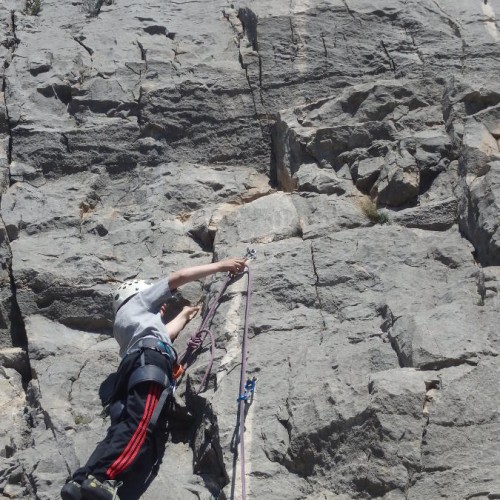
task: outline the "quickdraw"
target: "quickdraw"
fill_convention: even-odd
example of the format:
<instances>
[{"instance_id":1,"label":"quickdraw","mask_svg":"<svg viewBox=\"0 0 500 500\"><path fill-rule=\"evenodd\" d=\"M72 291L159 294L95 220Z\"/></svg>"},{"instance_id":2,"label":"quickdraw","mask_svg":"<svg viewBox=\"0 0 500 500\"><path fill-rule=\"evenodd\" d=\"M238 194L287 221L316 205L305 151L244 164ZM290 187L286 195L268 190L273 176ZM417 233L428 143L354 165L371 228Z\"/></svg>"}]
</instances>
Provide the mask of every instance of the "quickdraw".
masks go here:
<instances>
[{"instance_id":1,"label":"quickdraw","mask_svg":"<svg viewBox=\"0 0 500 500\"><path fill-rule=\"evenodd\" d=\"M251 379L247 379L244 389L245 389L244 393L239 396L237 400L238 402L244 400L242 401L247 401L252 402L255 390L257 380L256 376Z\"/></svg>"}]
</instances>

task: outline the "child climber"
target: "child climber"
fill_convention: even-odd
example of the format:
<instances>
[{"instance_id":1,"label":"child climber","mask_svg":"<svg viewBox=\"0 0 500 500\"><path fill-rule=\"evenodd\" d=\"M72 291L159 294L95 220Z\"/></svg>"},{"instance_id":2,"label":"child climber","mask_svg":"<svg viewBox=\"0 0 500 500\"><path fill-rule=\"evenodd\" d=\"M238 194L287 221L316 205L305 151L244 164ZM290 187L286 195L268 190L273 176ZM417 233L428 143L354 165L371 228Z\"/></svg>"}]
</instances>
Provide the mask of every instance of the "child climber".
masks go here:
<instances>
[{"instance_id":1,"label":"child climber","mask_svg":"<svg viewBox=\"0 0 500 500\"><path fill-rule=\"evenodd\" d=\"M98 444L85 466L75 471L72 478L61 490L62 500L114 500L117 496L120 477L145 455L152 443L151 432L173 384L172 370L177 358L172 343L187 323L198 311L198 307L185 307L170 323L166 321L166 301L171 297L172 291L185 284L219 272L241 273L244 269L245 259L234 258L219 262L182 269L156 282L138 281L125 282L118 289L113 299L115 317L113 333L119 345L122 358L117 374L111 408L111 423L106 438Z\"/></svg>"}]
</instances>

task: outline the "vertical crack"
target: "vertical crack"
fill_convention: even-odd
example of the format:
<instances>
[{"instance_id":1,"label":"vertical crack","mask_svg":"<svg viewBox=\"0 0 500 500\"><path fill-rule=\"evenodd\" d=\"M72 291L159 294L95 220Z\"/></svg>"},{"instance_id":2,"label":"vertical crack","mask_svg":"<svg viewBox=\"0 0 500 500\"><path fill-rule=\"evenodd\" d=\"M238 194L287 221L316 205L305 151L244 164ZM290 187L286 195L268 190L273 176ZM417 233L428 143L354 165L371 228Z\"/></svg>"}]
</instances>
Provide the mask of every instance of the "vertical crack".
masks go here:
<instances>
[{"instance_id":1,"label":"vertical crack","mask_svg":"<svg viewBox=\"0 0 500 500\"><path fill-rule=\"evenodd\" d=\"M8 136L7 157L7 161L10 166L12 159L13 142L12 133L12 128L9 115L7 97L7 78L5 72L10 65L15 52L19 43L16 32L15 12L13 9L10 13L10 33L11 37L9 38L7 47L9 50L3 64L3 69L2 90L4 102L6 128ZM10 176L10 170L9 172L9 178Z\"/></svg>"},{"instance_id":2,"label":"vertical crack","mask_svg":"<svg viewBox=\"0 0 500 500\"><path fill-rule=\"evenodd\" d=\"M396 73L396 65L385 44L383 40L380 41L381 45L389 61L390 66L393 73Z\"/></svg>"},{"instance_id":3,"label":"vertical crack","mask_svg":"<svg viewBox=\"0 0 500 500\"><path fill-rule=\"evenodd\" d=\"M7 89L5 73L3 77L2 88L3 98L4 102L5 116L5 125L8 137L7 152L6 151L7 161L8 165L10 165L12 161L12 151L13 145L12 134L12 130L9 116L7 100L6 93ZM4 70L6 67L6 62L4 62ZM10 167L9 169L9 182L10 180Z\"/></svg>"},{"instance_id":4,"label":"vertical crack","mask_svg":"<svg viewBox=\"0 0 500 500\"><path fill-rule=\"evenodd\" d=\"M10 259L9 266L9 275L11 292L12 296L10 316L11 328L11 339L13 347L20 347L27 351L28 345L28 340L24 321L17 299L17 289L12 266L12 262ZM27 371L28 375L32 372L29 368ZM29 357L28 360L29 365Z\"/></svg>"},{"instance_id":5,"label":"vertical crack","mask_svg":"<svg viewBox=\"0 0 500 500\"><path fill-rule=\"evenodd\" d=\"M441 388L442 384L441 379L438 377L430 379L424 381L425 385L425 394L422 409L423 427L420 442L420 460L418 465L413 466L409 464L404 464L407 470L408 478L404 490L404 496L405 500L409 500L410 496L410 491L415 475L423 470L424 467L423 462L423 449L427 443L426 439L427 435L427 431L430 421L430 407L438 395L438 392Z\"/></svg>"},{"instance_id":6,"label":"vertical crack","mask_svg":"<svg viewBox=\"0 0 500 500\"><path fill-rule=\"evenodd\" d=\"M360 24L362 24L362 22L353 12L348 5L346 0L342 0L346 10L351 17Z\"/></svg>"},{"instance_id":7,"label":"vertical crack","mask_svg":"<svg viewBox=\"0 0 500 500\"><path fill-rule=\"evenodd\" d=\"M292 45L294 46L295 52L294 56L292 58L292 62L294 61L299 51L298 45L296 37L292 19L291 15L289 19L289 24L290 28Z\"/></svg>"},{"instance_id":8,"label":"vertical crack","mask_svg":"<svg viewBox=\"0 0 500 500\"><path fill-rule=\"evenodd\" d=\"M28 354L28 341L25 324L17 298L17 288L12 265L12 252L9 239L6 230L4 243L7 248L7 254L5 262L2 262L2 266L6 268L8 273L9 278L10 294L8 316L11 342L12 346L20 348L26 353L25 359L26 361L22 367L20 374L22 375L23 383L26 384L31 380L31 371L30 362ZM0 225L5 228L4 222L0 215Z\"/></svg>"},{"instance_id":9,"label":"vertical crack","mask_svg":"<svg viewBox=\"0 0 500 500\"><path fill-rule=\"evenodd\" d=\"M70 154L72 153L72 150L70 145L69 140L66 134L62 133L61 136L61 140L62 144L66 147L66 151Z\"/></svg>"},{"instance_id":10,"label":"vertical crack","mask_svg":"<svg viewBox=\"0 0 500 500\"><path fill-rule=\"evenodd\" d=\"M90 70L94 69L93 68L94 61L93 60L93 56L94 52L93 49L83 43L84 37L80 35L80 38L73 36L74 41L80 45L89 55L90 59ZM87 66L85 66L82 62L82 66L79 71L80 75L78 80L80 84L80 85L84 83L85 77L85 73Z\"/></svg>"},{"instance_id":11,"label":"vertical crack","mask_svg":"<svg viewBox=\"0 0 500 500\"><path fill-rule=\"evenodd\" d=\"M411 32L411 30L410 32L406 26L404 28L406 35L411 41L413 47L418 58L422 65L422 75L424 72L425 66L426 66L424 58L420 49L417 45L415 41L415 38Z\"/></svg>"},{"instance_id":12,"label":"vertical crack","mask_svg":"<svg viewBox=\"0 0 500 500\"><path fill-rule=\"evenodd\" d=\"M254 89L253 89L250 77L248 73L248 65L243 64L243 59L240 52L239 61L240 63L242 68L245 72L246 79L251 93L255 115L258 116L258 111L255 96Z\"/></svg>"},{"instance_id":13,"label":"vertical crack","mask_svg":"<svg viewBox=\"0 0 500 500\"><path fill-rule=\"evenodd\" d=\"M142 83L141 85L142 78L140 78L139 91L139 96L137 100L137 104L138 108L137 113L137 123L142 134L142 127L143 123L142 116L142 106L143 92Z\"/></svg>"},{"instance_id":14,"label":"vertical crack","mask_svg":"<svg viewBox=\"0 0 500 500\"><path fill-rule=\"evenodd\" d=\"M249 8L240 8L237 14L233 9L223 10L223 17L230 23L235 36L235 42L237 46L239 54L239 62L241 67L245 72L245 76L251 95L255 116L258 120L262 135L265 140L266 137L265 126L262 122L262 118L268 119L270 115L266 111L263 116L259 111L258 99L260 99L260 105L264 108L264 99L262 90L263 76L263 67L262 58L258 48L257 29L258 19L255 13ZM244 49L242 42L245 35L251 47L251 51L255 53L257 61L257 75L254 75L257 81L253 84L251 71L252 61L246 63ZM259 93L258 98L255 92Z\"/></svg>"},{"instance_id":15,"label":"vertical crack","mask_svg":"<svg viewBox=\"0 0 500 500\"><path fill-rule=\"evenodd\" d=\"M467 55L466 54L467 44L464 39L462 39L461 54L460 60L461 62L461 70L462 76L465 72L465 64Z\"/></svg>"},{"instance_id":16,"label":"vertical crack","mask_svg":"<svg viewBox=\"0 0 500 500\"><path fill-rule=\"evenodd\" d=\"M142 68L139 74L139 79L138 83L139 89L139 95L137 99L137 123L140 131L142 132L143 121L142 116L143 92L142 83L143 73ZM140 55L141 59L144 62L146 73L148 70L147 48L146 50L139 40L137 40L137 45L140 51ZM172 63L173 67L177 70L176 66Z\"/></svg>"},{"instance_id":17,"label":"vertical crack","mask_svg":"<svg viewBox=\"0 0 500 500\"><path fill-rule=\"evenodd\" d=\"M408 361L406 355L401 350L396 338L391 334L395 323L401 316L394 316L388 304L382 304L377 307L377 314L381 317L382 321L380 328L383 333L382 334L381 338L385 343L389 342L391 347L397 356L399 366L402 368L408 366Z\"/></svg>"},{"instance_id":18,"label":"vertical crack","mask_svg":"<svg viewBox=\"0 0 500 500\"><path fill-rule=\"evenodd\" d=\"M178 67L182 66L182 64L177 56L185 54L186 52L180 48L180 42L178 42L176 46L172 50L174 54L174 58L171 62L172 65L178 74L179 74L179 69Z\"/></svg>"},{"instance_id":19,"label":"vertical crack","mask_svg":"<svg viewBox=\"0 0 500 500\"><path fill-rule=\"evenodd\" d=\"M294 0L290 0L289 13L289 23L291 35L291 39L295 52L295 53L292 57L292 62L294 61L300 51L303 44L299 33L295 29L293 22L293 18L294 10L293 6Z\"/></svg>"},{"instance_id":20,"label":"vertical crack","mask_svg":"<svg viewBox=\"0 0 500 500\"><path fill-rule=\"evenodd\" d=\"M83 43L84 38L85 39L82 35L80 39L75 36L73 36L73 39L88 53L91 59L92 60L94 52L93 49Z\"/></svg>"},{"instance_id":21,"label":"vertical crack","mask_svg":"<svg viewBox=\"0 0 500 500\"><path fill-rule=\"evenodd\" d=\"M239 9L237 16L240 22L243 31L239 39L238 47L239 49L239 58L241 66L245 71L247 82L252 93L252 97L256 116L258 115L258 110L255 97L255 93L248 69L249 69L250 64L245 63L241 45L244 34L247 38L251 46L253 52L257 54L258 61L259 79L258 83L259 89L261 89L262 75L262 66L261 57L258 49L257 30L258 19L254 12L247 8L243 9ZM261 95L261 102L262 100L262 93Z\"/></svg>"},{"instance_id":22,"label":"vertical crack","mask_svg":"<svg viewBox=\"0 0 500 500\"><path fill-rule=\"evenodd\" d=\"M137 44L139 48L141 57L141 60L145 62L146 72L148 68L147 51L141 43L141 42L137 40Z\"/></svg>"},{"instance_id":23,"label":"vertical crack","mask_svg":"<svg viewBox=\"0 0 500 500\"><path fill-rule=\"evenodd\" d=\"M479 268L477 276L477 291L480 297L477 303L477 305L482 306L486 305L485 304L486 292L485 276L483 268Z\"/></svg>"},{"instance_id":24,"label":"vertical crack","mask_svg":"<svg viewBox=\"0 0 500 500\"><path fill-rule=\"evenodd\" d=\"M441 13L444 18L452 30L455 37L460 38L462 42L460 59L461 63L461 73L464 74L465 72L466 50L468 46L462 34L462 28L458 20L452 18L439 4L436 0L432 0L434 4Z\"/></svg>"},{"instance_id":25,"label":"vertical crack","mask_svg":"<svg viewBox=\"0 0 500 500\"><path fill-rule=\"evenodd\" d=\"M323 313L323 306L319 292L318 285L319 287L319 274L318 276L315 260L314 248L311 242L310 246L313 269L315 277L315 285L314 283L316 296L319 306L319 310L322 322L322 327L323 327L321 336L320 340L320 344L322 344L324 339L324 332L326 329L326 322Z\"/></svg>"},{"instance_id":26,"label":"vertical crack","mask_svg":"<svg viewBox=\"0 0 500 500\"><path fill-rule=\"evenodd\" d=\"M17 289L12 264L12 251L8 234L5 229L4 243L7 249L6 262L3 264L8 272L10 289L11 293L10 300L9 315L11 343L13 347L20 347L27 352L28 344L26 330L24 322L17 298ZM5 130L8 136L7 161L8 166L9 186L11 182L10 166L12 162L13 152L13 140L12 127L8 109L9 107L7 97L7 78L5 72L10 65L16 49L19 43L16 31L15 12L13 9L10 13L10 38L8 46L9 50L3 64L3 71L2 90L4 102L5 114ZM31 376L31 371L29 365L29 358L26 356L28 366L23 371L23 382L27 383ZM4 222L0 215L0 222L2 227L5 228Z\"/></svg>"},{"instance_id":27,"label":"vertical crack","mask_svg":"<svg viewBox=\"0 0 500 500\"><path fill-rule=\"evenodd\" d=\"M261 105L264 106L264 101L262 89L263 78L262 67L262 59L261 55L259 51L257 51L258 58L259 72L259 89Z\"/></svg>"},{"instance_id":28,"label":"vertical crack","mask_svg":"<svg viewBox=\"0 0 500 500\"><path fill-rule=\"evenodd\" d=\"M454 33L454 35L458 38L463 38L461 33L461 29L460 24L449 15L439 4L436 0L432 0L434 4L442 14L443 16L446 20L448 24L452 29Z\"/></svg>"},{"instance_id":29,"label":"vertical crack","mask_svg":"<svg viewBox=\"0 0 500 500\"><path fill-rule=\"evenodd\" d=\"M393 335L392 330L397 320L401 318L401 316L397 316L395 317L389 307L388 305L384 306L385 312L382 313L382 316L385 320L382 328L384 332L383 340L388 339L392 348L394 351L397 357L400 368L411 366L408 362L407 356L403 353L396 337Z\"/></svg>"},{"instance_id":30,"label":"vertical crack","mask_svg":"<svg viewBox=\"0 0 500 500\"><path fill-rule=\"evenodd\" d=\"M50 431L54 440L59 446L56 447L59 455L62 459L66 467L68 475L69 477L71 474L71 468L61 450L61 444L58 438L57 428L53 421L49 412L41 405L41 397L40 386L38 385L36 389L31 383L26 393L27 410L30 415L28 426L29 426L31 435L33 436L32 431L38 427L39 416L43 417L43 422L45 429ZM37 462L31 471L24 470L26 476L32 483L36 494L36 483L34 475L38 466ZM29 448L36 449L36 438L32 437L32 442ZM86 364L88 360L84 363Z\"/></svg>"},{"instance_id":31,"label":"vertical crack","mask_svg":"<svg viewBox=\"0 0 500 500\"><path fill-rule=\"evenodd\" d=\"M71 377L70 380L71 383L70 388L68 394L68 401L71 402L73 397L72 394L74 385L80 378L83 371L86 367L89 361L89 359L85 359L85 360L80 369L76 377Z\"/></svg>"},{"instance_id":32,"label":"vertical crack","mask_svg":"<svg viewBox=\"0 0 500 500\"><path fill-rule=\"evenodd\" d=\"M326 44L325 39L325 34L321 32L320 37L322 41L324 52L324 57L327 58L328 58L328 53Z\"/></svg>"},{"instance_id":33,"label":"vertical crack","mask_svg":"<svg viewBox=\"0 0 500 500\"><path fill-rule=\"evenodd\" d=\"M440 389L441 389L442 383L439 377L436 378L425 380L425 391L426 389L422 410L422 415L424 420L420 444L420 467L415 471L409 471L409 475L405 490L405 498L409 499L409 491L414 474L423 470L424 466L423 461L423 450L426 444L427 429L430 422L430 407L437 396Z\"/></svg>"}]
</instances>

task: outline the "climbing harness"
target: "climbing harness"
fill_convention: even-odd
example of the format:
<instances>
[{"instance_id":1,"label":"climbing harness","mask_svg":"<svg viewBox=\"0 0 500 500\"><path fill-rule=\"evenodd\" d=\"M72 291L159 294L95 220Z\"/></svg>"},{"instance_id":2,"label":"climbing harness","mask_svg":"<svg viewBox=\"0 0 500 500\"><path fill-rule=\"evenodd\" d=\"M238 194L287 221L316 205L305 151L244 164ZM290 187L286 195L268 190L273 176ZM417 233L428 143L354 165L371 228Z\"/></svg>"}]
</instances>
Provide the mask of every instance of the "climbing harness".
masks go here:
<instances>
[{"instance_id":1,"label":"climbing harness","mask_svg":"<svg viewBox=\"0 0 500 500\"><path fill-rule=\"evenodd\" d=\"M128 378L127 389L127 394L134 387L143 382L154 382L160 384L162 388L162 393L148 423L146 432L151 435L168 397L173 393L174 387L173 376L171 372L167 373L162 369L156 365L146 364L145 359L145 349L152 349L166 356L174 362L177 358L175 350L167 344L155 338L143 338L136 342L127 352L127 356L133 354L139 354L140 358L140 366L134 369ZM120 398L111 403L109 410L111 421L116 422L121 419L126 411L126 406L125 401Z\"/></svg>"}]
</instances>

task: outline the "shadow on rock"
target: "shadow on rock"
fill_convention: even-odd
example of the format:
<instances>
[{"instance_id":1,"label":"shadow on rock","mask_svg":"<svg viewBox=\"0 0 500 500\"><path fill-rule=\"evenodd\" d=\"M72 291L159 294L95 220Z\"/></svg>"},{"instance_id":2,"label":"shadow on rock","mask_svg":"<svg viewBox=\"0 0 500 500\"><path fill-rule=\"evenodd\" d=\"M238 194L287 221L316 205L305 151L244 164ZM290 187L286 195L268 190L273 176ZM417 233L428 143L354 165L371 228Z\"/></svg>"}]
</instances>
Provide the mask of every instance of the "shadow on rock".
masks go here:
<instances>
[{"instance_id":1,"label":"shadow on rock","mask_svg":"<svg viewBox=\"0 0 500 500\"><path fill-rule=\"evenodd\" d=\"M101 384L99 390L99 395L102 405L105 406L109 403L113 394L114 389L116 382L117 377L117 373L115 372L109 375Z\"/></svg>"}]
</instances>

